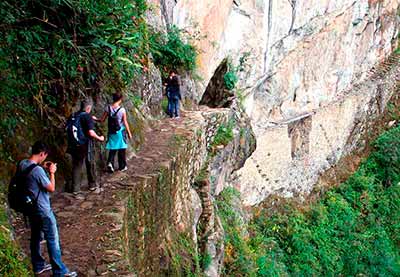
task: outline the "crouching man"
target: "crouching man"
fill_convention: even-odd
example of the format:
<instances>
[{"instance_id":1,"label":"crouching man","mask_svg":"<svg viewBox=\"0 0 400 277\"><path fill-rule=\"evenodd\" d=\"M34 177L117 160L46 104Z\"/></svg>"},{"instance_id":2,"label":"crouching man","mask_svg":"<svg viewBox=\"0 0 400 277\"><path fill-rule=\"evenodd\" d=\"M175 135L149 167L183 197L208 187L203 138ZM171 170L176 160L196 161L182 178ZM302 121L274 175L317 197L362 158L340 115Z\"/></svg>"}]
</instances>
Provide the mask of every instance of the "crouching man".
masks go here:
<instances>
[{"instance_id":1,"label":"crouching man","mask_svg":"<svg viewBox=\"0 0 400 277\"><path fill-rule=\"evenodd\" d=\"M55 191L55 174L57 167L55 163L48 162L41 166L34 166L26 177L26 185L31 195L34 196L35 204L33 211L28 215L31 227L31 239L30 244L31 256L31 260L35 274L40 274L51 269L54 277L69 276L77 276L77 272L70 272L61 259L61 253L59 237L56 219L51 207L49 193ZM22 172L33 165L40 165L44 162L48 155L49 149L43 142L38 141L32 147L32 155L27 159L21 161L17 170ZM43 235L47 243L47 247L50 260L50 264L46 263L44 258L41 254L40 242ZM48 178L44 168L50 173Z\"/></svg>"}]
</instances>

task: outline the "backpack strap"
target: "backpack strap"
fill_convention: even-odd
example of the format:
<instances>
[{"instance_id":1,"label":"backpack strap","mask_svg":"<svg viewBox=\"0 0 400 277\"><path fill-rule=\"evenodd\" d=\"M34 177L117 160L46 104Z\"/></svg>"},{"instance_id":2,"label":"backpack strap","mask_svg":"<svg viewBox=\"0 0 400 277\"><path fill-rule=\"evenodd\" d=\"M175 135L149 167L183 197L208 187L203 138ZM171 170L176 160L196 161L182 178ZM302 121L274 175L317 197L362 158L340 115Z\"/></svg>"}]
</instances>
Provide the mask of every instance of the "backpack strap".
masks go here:
<instances>
[{"instance_id":1,"label":"backpack strap","mask_svg":"<svg viewBox=\"0 0 400 277\"><path fill-rule=\"evenodd\" d=\"M24 170L21 171L20 168L21 161L19 161L17 167L17 174L21 177L26 178L37 165L38 167L38 164L34 163L30 165Z\"/></svg>"},{"instance_id":2,"label":"backpack strap","mask_svg":"<svg viewBox=\"0 0 400 277\"><path fill-rule=\"evenodd\" d=\"M111 110L111 106L109 106L109 114L110 116L114 116L117 115L117 114L122 107L121 106L112 114Z\"/></svg>"},{"instance_id":3,"label":"backpack strap","mask_svg":"<svg viewBox=\"0 0 400 277\"><path fill-rule=\"evenodd\" d=\"M20 173L21 174L20 177L25 179L26 178L27 178L32 171L36 166L37 166L39 165L35 163L30 165L27 168ZM39 194L41 189L39 186ZM36 199L36 201L38 197L37 195Z\"/></svg>"},{"instance_id":4,"label":"backpack strap","mask_svg":"<svg viewBox=\"0 0 400 277\"><path fill-rule=\"evenodd\" d=\"M77 117L77 118L82 116L82 115L86 113L85 111L78 111L75 116Z\"/></svg>"}]
</instances>

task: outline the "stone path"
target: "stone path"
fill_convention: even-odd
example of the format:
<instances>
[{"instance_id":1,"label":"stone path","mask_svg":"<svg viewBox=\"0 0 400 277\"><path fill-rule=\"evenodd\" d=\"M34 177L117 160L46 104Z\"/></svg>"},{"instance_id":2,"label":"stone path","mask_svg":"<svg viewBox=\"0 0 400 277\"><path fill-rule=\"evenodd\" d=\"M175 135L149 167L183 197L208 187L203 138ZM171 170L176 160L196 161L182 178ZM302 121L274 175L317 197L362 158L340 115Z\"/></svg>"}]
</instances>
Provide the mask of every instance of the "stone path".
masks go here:
<instances>
[{"instance_id":1,"label":"stone path","mask_svg":"<svg viewBox=\"0 0 400 277\"><path fill-rule=\"evenodd\" d=\"M94 192L85 192L78 196L67 193L55 193L52 198L52 205L58 221L63 252L63 260L70 269L78 272L79 276L133 276L125 261L120 238L122 226L121 212L124 208L124 204L120 199L129 187L141 180L154 174L160 165L168 163L171 158L169 154L173 137L177 135L184 135L191 131L193 125L199 124L199 121L204 119L201 115L202 111L184 113L180 119L165 119L151 123L152 127L145 134L145 141L141 149L128 163L128 171L103 175L101 188ZM17 219L15 223L17 237L25 251L29 256L29 230L25 229L21 219ZM50 276L48 273L41 276Z\"/></svg>"}]
</instances>

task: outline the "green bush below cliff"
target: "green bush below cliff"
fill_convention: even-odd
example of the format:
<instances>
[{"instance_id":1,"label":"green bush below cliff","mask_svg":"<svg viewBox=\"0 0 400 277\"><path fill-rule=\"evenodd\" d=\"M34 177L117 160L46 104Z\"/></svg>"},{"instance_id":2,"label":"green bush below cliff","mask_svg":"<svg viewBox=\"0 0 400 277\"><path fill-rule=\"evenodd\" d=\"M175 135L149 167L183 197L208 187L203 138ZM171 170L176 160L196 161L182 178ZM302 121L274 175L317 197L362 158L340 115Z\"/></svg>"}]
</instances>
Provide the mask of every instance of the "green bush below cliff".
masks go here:
<instances>
[{"instance_id":1,"label":"green bush below cliff","mask_svg":"<svg viewBox=\"0 0 400 277\"><path fill-rule=\"evenodd\" d=\"M30 269L28 260L22 254L20 250L15 241L11 239L11 231L7 216L3 197L0 200L0 276L10 277L19 276L30 276Z\"/></svg>"}]
</instances>

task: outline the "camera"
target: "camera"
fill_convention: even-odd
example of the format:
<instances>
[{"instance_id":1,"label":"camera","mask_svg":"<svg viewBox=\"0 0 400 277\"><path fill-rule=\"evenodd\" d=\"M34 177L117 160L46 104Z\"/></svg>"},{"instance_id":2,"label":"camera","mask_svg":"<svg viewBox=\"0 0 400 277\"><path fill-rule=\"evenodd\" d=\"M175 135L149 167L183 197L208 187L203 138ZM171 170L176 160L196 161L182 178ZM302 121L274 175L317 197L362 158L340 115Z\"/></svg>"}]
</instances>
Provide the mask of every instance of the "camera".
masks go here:
<instances>
[{"instance_id":1,"label":"camera","mask_svg":"<svg viewBox=\"0 0 400 277\"><path fill-rule=\"evenodd\" d=\"M54 165L54 163L50 161L46 161L44 164L45 167L50 167L53 163Z\"/></svg>"}]
</instances>

